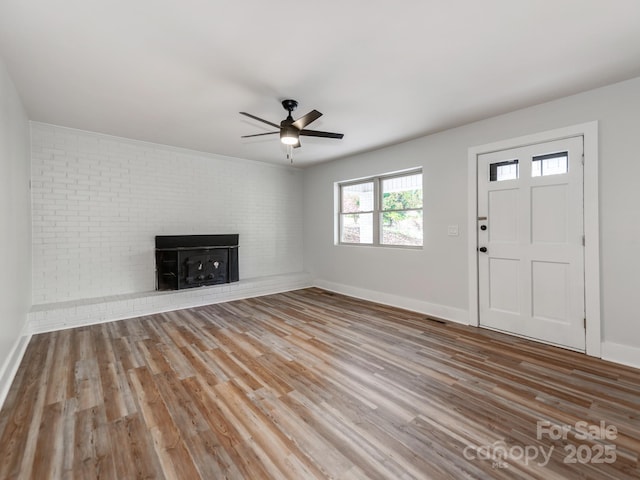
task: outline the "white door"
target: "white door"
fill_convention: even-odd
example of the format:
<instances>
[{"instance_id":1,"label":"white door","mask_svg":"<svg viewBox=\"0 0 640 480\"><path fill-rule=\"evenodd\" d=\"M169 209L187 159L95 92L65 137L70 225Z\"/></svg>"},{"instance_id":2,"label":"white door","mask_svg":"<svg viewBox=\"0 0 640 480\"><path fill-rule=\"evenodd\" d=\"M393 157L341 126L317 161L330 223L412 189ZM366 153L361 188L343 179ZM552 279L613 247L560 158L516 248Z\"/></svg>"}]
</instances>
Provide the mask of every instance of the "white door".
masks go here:
<instances>
[{"instance_id":1,"label":"white door","mask_svg":"<svg viewBox=\"0 0 640 480\"><path fill-rule=\"evenodd\" d=\"M478 155L478 257L480 325L581 351L585 350L583 183L583 140L581 136L567 139Z\"/></svg>"}]
</instances>

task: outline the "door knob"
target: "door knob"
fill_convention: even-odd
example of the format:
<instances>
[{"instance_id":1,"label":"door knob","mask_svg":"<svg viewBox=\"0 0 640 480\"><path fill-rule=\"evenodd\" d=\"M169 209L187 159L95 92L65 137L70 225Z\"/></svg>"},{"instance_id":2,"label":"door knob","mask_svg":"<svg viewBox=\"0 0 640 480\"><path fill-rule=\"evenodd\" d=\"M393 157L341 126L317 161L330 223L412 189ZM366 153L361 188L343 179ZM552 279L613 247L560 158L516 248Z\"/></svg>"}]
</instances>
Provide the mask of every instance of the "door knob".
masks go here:
<instances>
[{"instance_id":1,"label":"door knob","mask_svg":"<svg viewBox=\"0 0 640 480\"><path fill-rule=\"evenodd\" d=\"M484 231L487 230L487 226L486 225L482 225L481 224L480 229Z\"/></svg>"},{"instance_id":2,"label":"door knob","mask_svg":"<svg viewBox=\"0 0 640 480\"><path fill-rule=\"evenodd\" d=\"M478 250L483 253L486 253L487 252L487 248L485 247L480 247Z\"/></svg>"}]
</instances>

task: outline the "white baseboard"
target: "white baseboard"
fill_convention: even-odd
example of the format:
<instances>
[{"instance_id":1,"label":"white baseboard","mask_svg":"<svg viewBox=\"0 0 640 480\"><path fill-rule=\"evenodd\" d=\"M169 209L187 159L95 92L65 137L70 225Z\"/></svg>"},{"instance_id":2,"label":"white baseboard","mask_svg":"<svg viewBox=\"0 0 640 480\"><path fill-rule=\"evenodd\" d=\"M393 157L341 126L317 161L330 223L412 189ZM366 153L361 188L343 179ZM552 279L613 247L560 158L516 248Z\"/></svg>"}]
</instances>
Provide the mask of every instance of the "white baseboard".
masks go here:
<instances>
[{"instance_id":1,"label":"white baseboard","mask_svg":"<svg viewBox=\"0 0 640 480\"><path fill-rule=\"evenodd\" d=\"M313 283L317 287L334 292L374 302L401 308L457 323L468 325L468 312L462 309L430 303L410 298L351 286L318 279L315 279Z\"/></svg>"},{"instance_id":2,"label":"white baseboard","mask_svg":"<svg viewBox=\"0 0 640 480\"><path fill-rule=\"evenodd\" d=\"M278 293L312 286L310 275L304 272L244 279L233 283L174 291L149 292L39 305L34 305L29 314L27 331L34 334L114 321L182 309Z\"/></svg>"},{"instance_id":3,"label":"white baseboard","mask_svg":"<svg viewBox=\"0 0 640 480\"><path fill-rule=\"evenodd\" d=\"M31 338L31 335L20 335L16 340L9 355L2 366L0 373L0 408L2 408L25 352Z\"/></svg>"},{"instance_id":4,"label":"white baseboard","mask_svg":"<svg viewBox=\"0 0 640 480\"><path fill-rule=\"evenodd\" d=\"M602 359L636 368L640 368L640 348L611 342L605 341L602 344Z\"/></svg>"}]
</instances>

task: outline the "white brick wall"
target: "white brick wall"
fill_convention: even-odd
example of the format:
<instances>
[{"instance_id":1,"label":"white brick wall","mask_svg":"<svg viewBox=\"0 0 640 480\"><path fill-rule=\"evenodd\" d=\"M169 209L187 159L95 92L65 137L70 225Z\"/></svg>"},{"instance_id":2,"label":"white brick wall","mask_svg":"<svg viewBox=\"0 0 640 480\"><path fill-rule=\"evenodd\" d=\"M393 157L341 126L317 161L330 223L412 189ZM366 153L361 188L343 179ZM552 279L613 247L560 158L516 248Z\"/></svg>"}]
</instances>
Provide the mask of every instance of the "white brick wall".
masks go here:
<instances>
[{"instance_id":1,"label":"white brick wall","mask_svg":"<svg viewBox=\"0 0 640 480\"><path fill-rule=\"evenodd\" d=\"M302 272L302 171L292 168L218 156L38 123L32 124L33 304L41 304L152 291L155 287L154 235L240 233L240 279Z\"/></svg>"}]
</instances>

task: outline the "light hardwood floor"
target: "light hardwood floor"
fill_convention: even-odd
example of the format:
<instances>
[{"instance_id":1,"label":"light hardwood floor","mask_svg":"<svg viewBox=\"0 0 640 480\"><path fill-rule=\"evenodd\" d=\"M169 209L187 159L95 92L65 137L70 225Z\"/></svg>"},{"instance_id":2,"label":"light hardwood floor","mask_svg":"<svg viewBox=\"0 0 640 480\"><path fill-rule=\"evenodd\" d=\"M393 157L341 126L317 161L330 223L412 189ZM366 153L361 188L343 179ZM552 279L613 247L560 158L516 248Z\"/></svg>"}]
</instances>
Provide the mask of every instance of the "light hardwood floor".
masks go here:
<instances>
[{"instance_id":1,"label":"light hardwood floor","mask_svg":"<svg viewBox=\"0 0 640 480\"><path fill-rule=\"evenodd\" d=\"M92 478L249 479L364 479L561 478L622 479L640 478L640 371L579 354L479 329L436 321L419 314L338 295L314 288L33 336L0 416L0 479ZM582 439L581 429L608 426L611 439ZM483 458L489 449L505 453L502 459ZM566 439L550 437L566 426ZM542 457L552 450L548 464Z\"/></svg>"}]
</instances>

